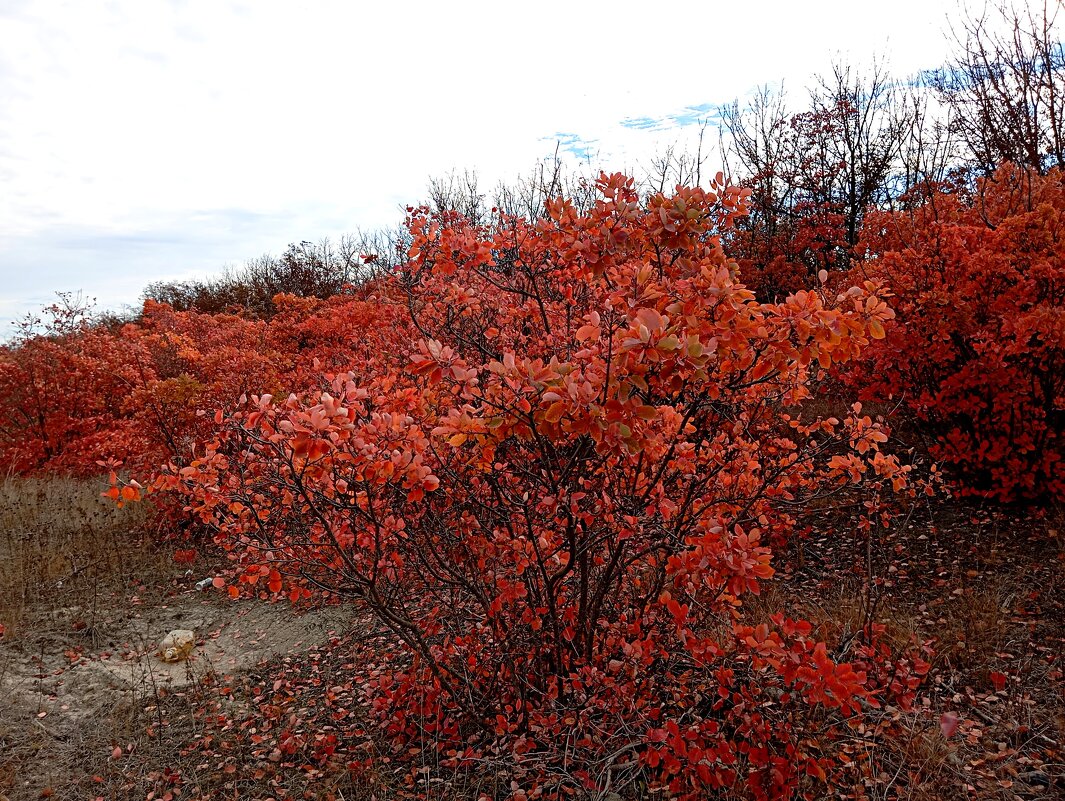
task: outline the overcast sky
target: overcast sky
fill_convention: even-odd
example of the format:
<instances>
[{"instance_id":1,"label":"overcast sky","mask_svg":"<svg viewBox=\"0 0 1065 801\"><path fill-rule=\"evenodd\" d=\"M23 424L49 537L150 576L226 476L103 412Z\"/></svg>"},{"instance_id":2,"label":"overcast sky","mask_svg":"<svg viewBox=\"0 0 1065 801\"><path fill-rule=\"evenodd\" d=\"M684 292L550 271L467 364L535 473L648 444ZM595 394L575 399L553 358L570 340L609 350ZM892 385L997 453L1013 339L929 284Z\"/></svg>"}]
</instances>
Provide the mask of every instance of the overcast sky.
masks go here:
<instances>
[{"instance_id":1,"label":"overcast sky","mask_svg":"<svg viewBox=\"0 0 1065 801\"><path fill-rule=\"evenodd\" d=\"M847 1L647 2L360 2L177 0L86 0L39 2L0 0L0 335L10 331L10 320L52 301L56 290L81 290L105 308L133 304L148 281L201 276L295 242L400 222L402 205L422 199L429 176L476 168L485 187L525 172L557 146L612 169L635 169L670 143L691 143L701 118L761 84L780 81L797 94L837 56L861 65L882 54L898 76L939 65L946 54L949 0L897 0L892 4Z\"/></svg>"}]
</instances>

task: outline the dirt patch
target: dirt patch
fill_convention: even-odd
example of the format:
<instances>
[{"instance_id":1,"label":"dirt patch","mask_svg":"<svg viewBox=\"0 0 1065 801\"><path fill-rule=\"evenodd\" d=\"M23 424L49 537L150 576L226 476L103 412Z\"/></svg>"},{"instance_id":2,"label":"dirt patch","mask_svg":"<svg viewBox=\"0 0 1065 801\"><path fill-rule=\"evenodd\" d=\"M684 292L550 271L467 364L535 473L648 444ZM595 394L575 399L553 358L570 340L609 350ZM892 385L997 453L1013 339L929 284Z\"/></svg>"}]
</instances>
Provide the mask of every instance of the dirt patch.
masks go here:
<instances>
[{"instance_id":1,"label":"dirt patch","mask_svg":"<svg viewBox=\"0 0 1065 801\"><path fill-rule=\"evenodd\" d=\"M200 593L189 589L157 605L141 604L135 596L126 605L106 610L91 630L84 626L83 610L75 607L54 611L39 632L29 631L23 640L0 646L0 799L33 799L49 789L55 798L65 797L58 788L75 777L69 775L80 748L119 745L127 722L120 719L131 710L150 708L155 698L177 694L201 682L205 676L238 676L252 671L278 655L297 655L347 631L353 619L350 608L339 606L297 613L286 603L230 600L215 591ZM156 653L159 641L172 629L192 629L196 634L196 646L188 660L166 664Z\"/></svg>"}]
</instances>

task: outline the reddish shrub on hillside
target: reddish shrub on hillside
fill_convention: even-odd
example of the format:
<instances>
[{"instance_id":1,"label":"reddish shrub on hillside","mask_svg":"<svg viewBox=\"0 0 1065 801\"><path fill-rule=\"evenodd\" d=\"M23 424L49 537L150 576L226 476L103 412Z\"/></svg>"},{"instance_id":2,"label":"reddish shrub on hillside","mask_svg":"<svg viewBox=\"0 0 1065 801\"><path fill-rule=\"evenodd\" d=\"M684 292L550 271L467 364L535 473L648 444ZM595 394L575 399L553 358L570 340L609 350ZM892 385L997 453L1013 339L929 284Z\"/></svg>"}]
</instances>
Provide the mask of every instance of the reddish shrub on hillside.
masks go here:
<instances>
[{"instance_id":1,"label":"reddish shrub on hillside","mask_svg":"<svg viewBox=\"0 0 1065 801\"><path fill-rule=\"evenodd\" d=\"M6 474L20 474L45 469L55 472L81 474L99 472L96 461L118 453L145 451L147 444L145 434L123 410L125 400L140 380L136 367L137 343L124 343L106 329L91 326L79 310L60 303L47 310L51 318L41 334L27 330L17 341L0 347L0 466Z\"/></svg>"},{"instance_id":2,"label":"reddish shrub on hillside","mask_svg":"<svg viewBox=\"0 0 1065 801\"><path fill-rule=\"evenodd\" d=\"M92 323L77 310L56 305L43 332L28 331L12 344L0 348L0 465L5 473L56 472L84 475L99 474L99 461L117 458L131 468L189 459L194 443L209 437L215 429L215 410L230 408L242 392L271 391L303 387L323 369L352 369L371 361L382 363L399 352L394 346L381 353L376 336L366 336L367 331L387 330L402 343L410 340L405 304L372 281L355 294L324 300L281 295L273 299L274 317L266 321L219 313L180 312L156 301L146 301L140 318L116 329Z\"/></svg>"},{"instance_id":3,"label":"reddish shrub on hillside","mask_svg":"<svg viewBox=\"0 0 1065 801\"><path fill-rule=\"evenodd\" d=\"M504 218L485 228L454 214L412 210L410 261L400 277L419 342L410 348L388 327L366 330L371 357L354 372L326 375L323 389L281 399L253 394L193 462L158 476L153 489L175 494L217 534L236 562L230 592L283 593L296 600L324 590L360 600L405 645L401 654L384 654L364 686L376 717L406 760L449 767L488 762L508 772L522 792L546 797L634 781L667 784L678 798L698 798L724 787L764 799L786 797L835 770L833 740L878 692L873 675L832 659L806 623L782 617L749 626L742 601L773 573L767 541L788 536L794 510L811 494L866 492L872 509L878 487L906 488L906 469L878 449L885 436L869 418L798 420L786 411L808 396L808 383L825 366L857 356L892 314L869 283L831 299L807 291L774 305L756 302L723 255L717 234L739 210L740 193L720 185L639 201L630 179L603 175L598 185L602 197L586 215L560 199L540 221Z\"/></svg>"},{"instance_id":4,"label":"reddish shrub on hillside","mask_svg":"<svg viewBox=\"0 0 1065 801\"><path fill-rule=\"evenodd\" d=\"M1030 499L1042 496L1065 499L1065 190L1060 169L1043 177L1008 164L970 190L939 191L913 210L870 212L866 222L865 247L877 256L856 268L854 274L882 281L895 297L891 300L898 318L885 340L867 352L850 373L849 381L869 399L899 398L932 439L932 454L948 466L962 491L1000 500Z\"/></svg>"}]
</instances>

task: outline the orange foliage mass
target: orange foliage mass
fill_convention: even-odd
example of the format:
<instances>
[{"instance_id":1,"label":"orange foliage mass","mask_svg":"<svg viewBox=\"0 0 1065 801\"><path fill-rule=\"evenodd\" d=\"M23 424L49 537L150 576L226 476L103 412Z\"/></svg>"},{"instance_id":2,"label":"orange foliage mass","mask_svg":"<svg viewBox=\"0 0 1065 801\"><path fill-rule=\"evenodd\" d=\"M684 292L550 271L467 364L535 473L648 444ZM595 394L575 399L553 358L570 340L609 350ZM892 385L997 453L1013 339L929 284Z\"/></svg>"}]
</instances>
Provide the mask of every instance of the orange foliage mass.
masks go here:
<instances>
[{"instance_id":1,"label":"orange foliage mass","mask_svg":"<svg viewBox=\"0 0 1065 801\"><path fill-rule=\"evenodd\" d=\"M938 191L911 210L870 212L865 229L865 247L880 255L856 267L852 274L880 281L891 291L898 320L878 347L869 350L848 379L868 399L900 398L932 441L931 453L950 469L961 491L1005 501L1041 498L1065 499L1065 190L1060 169L1043 176L1007 164L972 187Z\"/></svg>"}]
</instances>

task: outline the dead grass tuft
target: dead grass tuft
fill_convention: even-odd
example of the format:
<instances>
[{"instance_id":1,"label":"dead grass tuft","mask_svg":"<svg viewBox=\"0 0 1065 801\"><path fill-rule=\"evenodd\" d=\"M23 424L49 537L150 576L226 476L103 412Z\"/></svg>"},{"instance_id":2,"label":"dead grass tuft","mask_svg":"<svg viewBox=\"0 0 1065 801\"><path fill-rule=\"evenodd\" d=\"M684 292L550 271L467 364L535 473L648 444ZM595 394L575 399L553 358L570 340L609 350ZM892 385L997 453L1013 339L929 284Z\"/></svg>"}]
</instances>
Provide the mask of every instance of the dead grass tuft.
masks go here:
<instances>
[{"instance_id":1,"label":"dead grass tuft","mask_svg":"<svg viewBox=\"0 0 1065 801\"><path fill-rule=\"evenodd\" d=\"M134 504L120 509L100 496L101 482L58 478L36 479L9 478L0 483L0 623L4 628L4 637L9 641L32 628L49 627L69 615L72 619L66 622L90 632L105 596L138 580L151 581L153 570L162 570L168 558L149 529L151 510L146 505Z\"/></svg>"}]
</instances>

